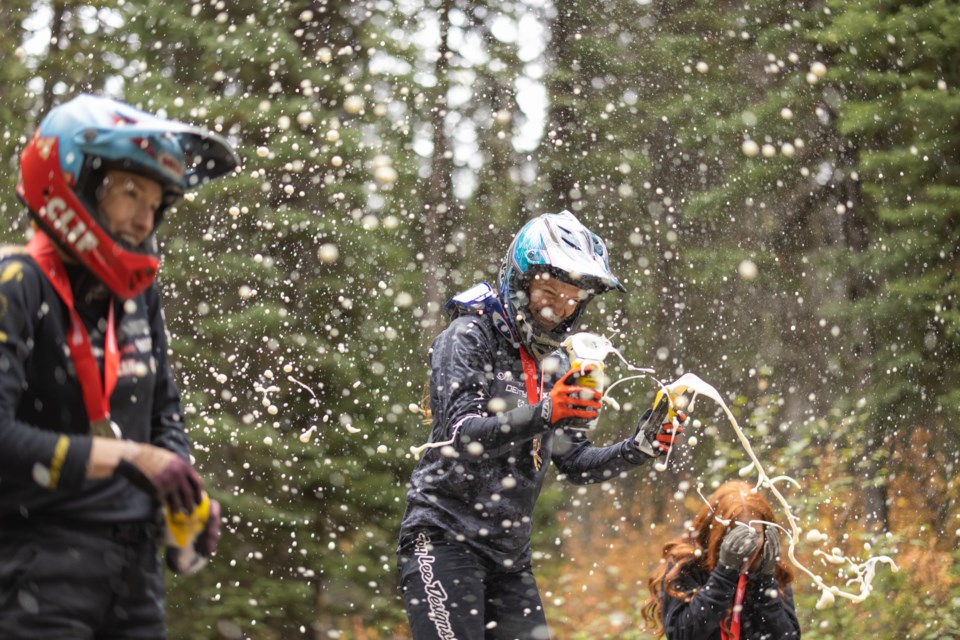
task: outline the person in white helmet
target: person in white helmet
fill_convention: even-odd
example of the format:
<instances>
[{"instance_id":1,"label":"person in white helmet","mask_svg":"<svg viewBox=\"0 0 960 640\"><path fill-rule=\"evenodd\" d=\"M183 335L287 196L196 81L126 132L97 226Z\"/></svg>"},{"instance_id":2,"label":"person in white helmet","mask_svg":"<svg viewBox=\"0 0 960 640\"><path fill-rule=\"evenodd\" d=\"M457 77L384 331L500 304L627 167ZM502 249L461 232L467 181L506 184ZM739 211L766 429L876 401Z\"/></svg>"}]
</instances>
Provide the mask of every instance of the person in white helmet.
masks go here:
<instances>
[{"instance_id":1,"label":"person in white helmet","mask_svg":"<svg viewBox=\"0 0 960 640\"><path fill-rule=\"evenodd\" d=\"M669 424L641 448L633 436L610 447L594 448L586 437L585 426L599 415L601 393L576 383L566 356L558 349L564 338L577 330L585 308L594 296L625 288L610 271L605 243L567 211L535 217L516 234L502 263L497 291L485 282L453 298L446 307L454 319L434 341L430 353L430 385L431 443L412 474L400 533L398 563L406 611L415 640L439 638L478 639L549 638L549 632L531 563L531 537L534 507L551 460L572 483L584 484L610 480L669 450L679 432ZM646 413L637 431L666 415Z\"/></svg>"}]
</instances>

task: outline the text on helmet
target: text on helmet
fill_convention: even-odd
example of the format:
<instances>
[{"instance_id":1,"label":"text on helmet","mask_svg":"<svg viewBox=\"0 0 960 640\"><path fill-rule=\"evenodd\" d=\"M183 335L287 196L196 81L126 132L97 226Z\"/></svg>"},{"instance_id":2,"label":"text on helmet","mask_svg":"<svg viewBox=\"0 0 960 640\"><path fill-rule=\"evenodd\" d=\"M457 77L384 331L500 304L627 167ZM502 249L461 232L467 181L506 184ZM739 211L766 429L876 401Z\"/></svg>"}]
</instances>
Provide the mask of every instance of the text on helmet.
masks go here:
<instances>
[{"instance_id":1,"label":"text on helmet","mask_svg":"<svg viewBox=\"0 0 960 640\"><path fill-rule=\"evenodd\" d=\"M48 221L54 230L58 232L63 240L79 253L83 253L97 248L99 242L97 236L88 228L87 224L78 218L76 213L61 197L52 197L39 211L40 216Z\"/></svg>"}]
</instances>

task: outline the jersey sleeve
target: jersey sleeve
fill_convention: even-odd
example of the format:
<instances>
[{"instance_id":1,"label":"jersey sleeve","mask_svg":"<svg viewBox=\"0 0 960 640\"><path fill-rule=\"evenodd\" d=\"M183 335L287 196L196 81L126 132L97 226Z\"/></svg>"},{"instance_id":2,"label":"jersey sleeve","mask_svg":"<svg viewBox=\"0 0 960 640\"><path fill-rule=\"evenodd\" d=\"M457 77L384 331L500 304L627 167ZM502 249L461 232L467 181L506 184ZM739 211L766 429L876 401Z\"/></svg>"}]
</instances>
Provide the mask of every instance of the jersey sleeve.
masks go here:
<instances>
[{"instance_id":1,"label":"jersey sleeve","mask_svg":"<svg viewBox=\"0 0 960 640\"><path fill-rule=\"evenodd\" d=\"M431 406L435 425L443 432L434 436L443 439L453 438L456 448L467 448L472 443L481 443L484 451L492 455L503 449L515 447L517 443L530 440L548 427L540 412L540 404L522 406L502 412L494 412L490 406L492 381L495 374L495 356L490 338L472 317L459 318L437 337L431 350Z\"/></svg>"},{"instance_id":2,"label":"jersey sleeve","mask_svg":"<svg viewBox=\"0 0 960 640\"><path fill-rule=\"evenodd\" d=\"M17 410L27 381L27 363L31 357L35 341L43 338L36 333L42 317L60 304L35 264L24 255L0 260L0 481L22 484L33 483L51 490L77 489L82 485L90 453L91 441L90 436L60 433L17 420Z\"/></svg>"}]
</instances>

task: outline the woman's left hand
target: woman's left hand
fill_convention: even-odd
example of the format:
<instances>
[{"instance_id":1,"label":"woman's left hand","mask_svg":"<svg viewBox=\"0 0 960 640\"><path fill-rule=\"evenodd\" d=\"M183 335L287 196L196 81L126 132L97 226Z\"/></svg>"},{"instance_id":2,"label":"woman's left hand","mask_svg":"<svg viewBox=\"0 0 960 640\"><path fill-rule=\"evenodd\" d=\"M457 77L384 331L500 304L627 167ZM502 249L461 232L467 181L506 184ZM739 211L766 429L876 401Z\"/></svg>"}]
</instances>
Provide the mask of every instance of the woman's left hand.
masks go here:
<instances>
[{"instance_id":1,"label":"woman's left hand","mask_svg":"<svg viewBox=\"0 0 960 640\"><path fill-rule=\"evenodd\" d=\"M774 527L767 526L764 532L764 542L762 554L761 575L773 576L774 574L781 551L780 535L778 530Z\"/></svg>"}]
</instances>

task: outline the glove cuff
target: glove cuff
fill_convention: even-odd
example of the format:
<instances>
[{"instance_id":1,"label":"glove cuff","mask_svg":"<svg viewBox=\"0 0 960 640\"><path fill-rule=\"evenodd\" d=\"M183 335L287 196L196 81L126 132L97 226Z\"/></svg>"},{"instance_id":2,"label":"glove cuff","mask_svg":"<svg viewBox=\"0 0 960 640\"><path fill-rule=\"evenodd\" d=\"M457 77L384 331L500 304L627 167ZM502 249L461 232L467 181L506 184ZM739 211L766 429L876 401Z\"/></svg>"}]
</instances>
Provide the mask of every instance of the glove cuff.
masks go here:
<instances>
[{"instance_id":1,"label":"glove cuff","mask_svg":"<svg viewBox=\"0 0 960 640\"><path fill-rule=\"evenodd\" d=\"M640 464L649 460L659 457L658 450L639 432L636 436L627 440L623 448L623 454L625 459L629 462Z\"/></svg>"},{"instance_id":2,"label":"glove cuff","mask_svg":"<svg viewBox=\"0 0 960 640\"><path fill-rule=\"evenodd\" d=\"M551 425L552 405L552 399L548 396L543 398L540 404L540 416L543 421L546 425Z\"/></svg>"},{"instance_id":3,"label":"glove cuff","mask_svg":"<svg viewBox=\"0 0 960 640\"><path fill-rule=\"evenodd\" d=\"M121 458L116 467L114 474L125 478L136 487L147 494L156 499L157 495L156 488L147 476L137 467L125 458Z\"/></svg>"}]
</instances>

